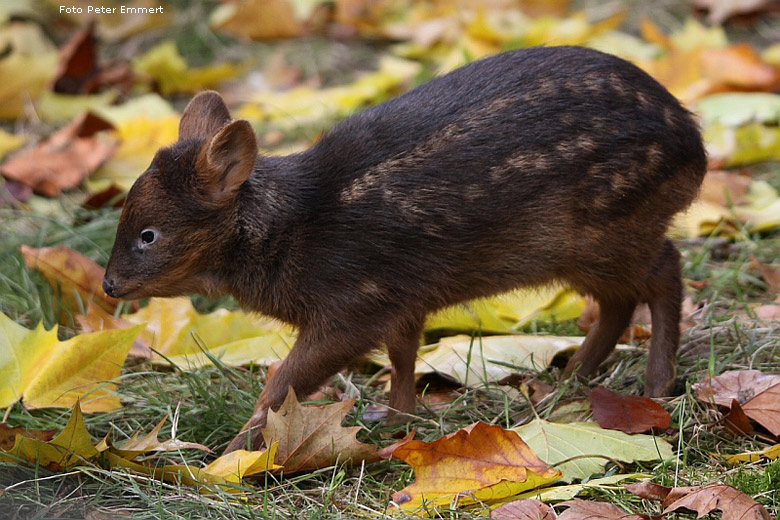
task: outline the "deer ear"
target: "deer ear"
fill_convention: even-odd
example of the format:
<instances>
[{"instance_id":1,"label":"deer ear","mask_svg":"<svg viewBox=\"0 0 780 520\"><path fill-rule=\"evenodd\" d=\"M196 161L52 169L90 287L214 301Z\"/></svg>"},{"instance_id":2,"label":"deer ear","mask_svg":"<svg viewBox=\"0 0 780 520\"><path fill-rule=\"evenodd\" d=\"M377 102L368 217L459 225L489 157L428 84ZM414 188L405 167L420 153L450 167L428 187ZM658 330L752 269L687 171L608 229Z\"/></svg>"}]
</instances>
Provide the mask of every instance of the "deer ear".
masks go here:
<instances>
[{"instance_id":1,"label":"deer ear","mask_svg":"<svg viewBox=\"0 0 780 520\"><path fill-rule=\"evenodd\" d=\"M196 165L196 170L209 202L218 207L233 201L239 189L252 173L258 154L258 148L255 134L249 122L242 120L235 120L222 127L203 147Z\"/></svg>"},{"instance_id":2,"label":"deer ear","mask_svg":"<svg viewBox=\"0 0 780 520\"><path fill-rule=\"evenodd\" d=\"M194 139L207 139L228 123L231 119L228 109L219 93L212 91L205 91L198 94L189 102L184 111L179 126L179 140Z\"/></svg>"}]
</instances>

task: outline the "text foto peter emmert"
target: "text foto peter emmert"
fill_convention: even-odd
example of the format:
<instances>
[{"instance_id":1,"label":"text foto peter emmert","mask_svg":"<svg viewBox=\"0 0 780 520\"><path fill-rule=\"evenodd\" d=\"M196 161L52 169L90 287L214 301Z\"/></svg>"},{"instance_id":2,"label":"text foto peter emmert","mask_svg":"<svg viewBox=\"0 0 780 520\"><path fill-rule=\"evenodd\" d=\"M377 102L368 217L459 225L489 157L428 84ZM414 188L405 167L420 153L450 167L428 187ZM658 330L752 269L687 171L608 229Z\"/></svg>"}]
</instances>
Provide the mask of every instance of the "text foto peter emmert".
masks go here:
<instances>
[{"instance_id":1,"label":"text foto peter emmert","mask_svg":"<svg viewBox=\"0 0 780 520\"><path fill-rule=\"evenodd\" d=\"M144 7L135 7L119 6L115 7L93 6L80 7L60 5L59 10L60 13L94 14L113 14L117 13L124 14L163 14L164 10L163 6L150 8Z\"/></svg>"}]
</instances>

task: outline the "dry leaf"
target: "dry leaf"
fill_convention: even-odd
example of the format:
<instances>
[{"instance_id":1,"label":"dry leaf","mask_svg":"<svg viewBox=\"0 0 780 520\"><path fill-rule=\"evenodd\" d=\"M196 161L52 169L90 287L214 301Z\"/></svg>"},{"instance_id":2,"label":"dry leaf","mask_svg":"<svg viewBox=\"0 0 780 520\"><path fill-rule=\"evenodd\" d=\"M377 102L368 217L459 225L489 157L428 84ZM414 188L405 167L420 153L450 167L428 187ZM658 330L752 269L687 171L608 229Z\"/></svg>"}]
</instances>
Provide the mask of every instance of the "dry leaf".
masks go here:
<instances>
[{"instance_id":1,"label":"dry leaf","mask_svg":"<svg viewBox=\"0 0 780 520\"><path fill-rule=\"evenodd\" d=\"M645 480L638 483L630 484L624 486L628 491L642 498L659 501L665 500L672 488L670 488L656 484L649 480Z\"/></svg>"},{"instance_id":2,"label":"dry leaf","mask_svg":"<svg viewBox=\"0 0 780 520\"><path fill-rule=\"evenodd\" d=\"M557 516L551 507L541 501L533 499L523 499L504 504L491 511L490 516L491 520L555 520Z\"/></svg>"},{"instance_id":3,"label":"dry leaf","mask_svg":"<svg viewBox=\"0 0 780 520\"><path fill-rule=\"evenodd\" d=\"M773 0L695 0L694 5L700 9L707 10L709 13L707 18L709 23L715 25L720 24L729 18L737 15L741 15L758 12L771 7L777 1Z\"/></svg>"},{"instance_id":4,"label":"dry leaf","mask_svg":"<svg viewBox=\"0 0 780 520\"><path fill-rule=\"evenodd\" d=\"M18 435L43 441L50 441L58 431L54 429L44 430L29 430L22 427L10 427L5 423L0 423L0 451L10 452L16 442L16 438Z\"/></svg>"},{"instance_id":5,"label":"dry leaf","mask_svg":"<svg viewBox=\"0 0 780 520\"><path fill-rule=\"evenodd\" d=\"M728 463L733 464L740 462L756 462L764 458L771 460L774 460L780 458L780 444L776 444L759 451L728 455L718 455L721 457Z\"/></svg>"},{"instance_id":6,"label":"dry leaf","mask_svg":"<svg viewBox=\"0 0 780 520\"><path fill-rule=\"evenodd\" d=\"M120 300L107 296L102 287L102 281L104 274L104 269L90 259L85 257L76 251L66 246L60 246L37 249L22 244L20 249L26 265L30 270L38 270L43 276L54 292L59 295L62 308L73 313L82 312L93 302L105 311L113 314Z\"/></svg>"},{"instance_id":7,"label":"dry leaf","mask_svg":"<svg viewBox=\"0 0 780 520\"><path fill-rule=\"evenodd\" d=\"M780 375L768 375L756 370L746 371L728 371L710 380L698 383L694 385L699 400L706 402L715 402L718 406L730 407L733 399L737 401L746 415L767 429L774 435L780 435L780 380Z\"/></svg>"},{"instance_id":8,"label":"dry leaf","mask_svg":"<svg viewBox=\"0 0 780 520\"><path fill-rule=\"evenodd\" d=\"M722 520L772 520L763 506L743 493L729 486L718 484L699 487L682 487L672 489L662 504L664 508L664 515L682 509L698 512L699 517L717 510L722 511Z\"/></svg>"},{"instance_id":9,"label":"dry leaf","mask_svg":"<svg viewBox=\"0 0 780 520\"><path fill-rule=\"evenodd\" d=\"M726 428L736 435L742 436L751 434L754 430L750 422L749 417L745 414L737 400L733 399L728 413L724 417Z\"/></svg>"},{"instance_id":10,"label":"dry leaf","mask_svg":"<svg viewBox=\"0 0 780 520\"><path fill-rule=\"evenodd\" d=\"M461 505L476 501L489 502L503 499L557 480L561 477L561 473L538 458L516 433L498 426L476 423L432 442L416 441L409 438L382 450L379 454L385 458L398 458L413 467L416 481L392 496L393 502L405 510L421 507L424 502L430 505L445 505L454 500Z\"/></svg>"},{"instance_id":11,"label":"dry leaf","mask_svg":"<svg viewBox=\"0 0 780 520\"><path fill-rule=\"evenodd\" d=\"M257 40L284 38L297 36L301 34L302 29L300 23L296 20L294 8L288 0L254 0L240 1L235 0L224 3L211 14L211 25L214 29L227 32L242 37Z\"/></svg>"},{"instance_id":12,"label":"dry leaf","mask_svg":"<svg viewBox=\"0 0 780 520\"><path fill-rule=\"evenodd\" d=\"M116 445L110 439L108 435L95 447L100 451L110 450L113 453L129 460L146 453L153 451L171 451L185 449L196 449L208 452L212 452L209 448L201 444L181 441L177 439L169 439L162 442L158 440L158 435L164 424L170 415L168 413L146 436L140 437L140 432L136 432L128 439Z\"/></svg>"},{"instance_id":13,"label":"dry leaf","mask_svg":"<svg viewBox=\"0 0 780 520\"><path fill-rule=\"evenodd\" d=\"M277 453L275 461L289 473L322 468L351 459L356 464L362 461L371 462L378 459L376 447L358 442L355 435L361 428L357 426L344 428L341 423L348 412L354 405L354 399L323 406L301 406L291 387L283 404L276 412L269 410L266 428L261 429L267 446L277 442Z\"/></svg>"},{"instance_id":14,"label":"dry leaf","mask_svg":"<svg viewBox=\"0 0 780 520\"><path fill-rule=\"evenodd\" d=\"M660 405L651 399L640 396L622 396L608 390L602 386L598 386L589 393L594 418L602 428L622 431L630 434L646 432L654 428L661 430L665 430L670 426L671 418L669 413Z\"/></svg>"},{"instance_id":15,"label":"dry leaf","mask_svg":"<svg viewBox=\"0 0 780 520\"><path fill-rule=\"evenodd\" d=\"M117 145L116 140L107 135L102 135L101 131L113 128L111 124L92 114L84 114L33 148L15 155L0 167L0 171L5 177L30 186L37 193L51 197L58 196L62 190L74 188L78 185L112 155Z\"/></svg>"},{"instance_id":16,"label":"dry leaf","mask_svg":"<svg viewBox=\"0 0 780 520\"><path fill-rule=\"evenodd\" d=\"M133 73L129 66L125 63L118 62L101 68L98 63L97 43L94 33L96 20L92 18L63 45L59 51L60 61L53 81L52 90L57 93L64 94L91 94L96 93L109 86L119 86L126 91L132 87L133 79Z\"/></svg>"},{"instance_id":17,"label":"dry leaf","mask_svg":"<svg viewBox=\"0 0 780 520\"><path fill-rule=\"evenodd\" d=\"M602 502L587 501L579 499L576 499L560 504L569 508L559 516L559 520L649 520L648 515L631 514L624 511L613 504Z\"/></svg>"}]
</instances>

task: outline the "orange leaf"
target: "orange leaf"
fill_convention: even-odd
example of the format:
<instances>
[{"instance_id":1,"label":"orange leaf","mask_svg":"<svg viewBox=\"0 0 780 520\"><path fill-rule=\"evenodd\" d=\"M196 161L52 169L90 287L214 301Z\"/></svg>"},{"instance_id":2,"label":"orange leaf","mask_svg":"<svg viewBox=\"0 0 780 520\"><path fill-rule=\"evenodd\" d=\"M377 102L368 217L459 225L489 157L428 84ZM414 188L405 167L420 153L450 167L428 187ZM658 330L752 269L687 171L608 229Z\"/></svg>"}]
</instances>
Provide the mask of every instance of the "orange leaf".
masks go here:
<instances>
[{"instance_id":1,"label":"orange leaf","mask_svg":"<svg viewBox=\"0 0 780 520\"><path fill-rule=\"evenodd\" d=\"M404 440L381 451L379 456L399 458L413 467L416 478L415 482L393 495L393 501L405 509L420 507L424 501L439 504L447 504L456 498L462 503L477 500L488 502L505 498L532 489L559 479L563 474L539 459L515 432L479 422L432 442Z\"/></svg>"},{"instance_id":2,"label":"orange leaf","mask_svg":"<svg viewBox=\"0 0 780 520\"><path fill-rule=\"evenodd\" d=\"M30 270L38 270L55 292L59 290L62 298L62 306L74 313L83 310L80 306L87 307L91 301L108 313L113 313L120 301L107 295L102 288L104 269L90 259L85 257L76 251L64 246L51 247L38 249L23 245L20 249L26 265Z\"/></svg>"},{"instance_id":3,"label":"orange leaf","mask_svg":"<svg viewBox=\"0 0 780 520\"><path fill-rule=\"evenodd\" d=\"M0 168L0 172L7 178L29 186L37 193L50 197L58 196L62 190L75 188L113 154L117 146L117 140L104 135L96 135L101 131L113 128L110 124L91 114L84 114L74 120L34 148L14 156Z\"/></svg>"}]
</instances>

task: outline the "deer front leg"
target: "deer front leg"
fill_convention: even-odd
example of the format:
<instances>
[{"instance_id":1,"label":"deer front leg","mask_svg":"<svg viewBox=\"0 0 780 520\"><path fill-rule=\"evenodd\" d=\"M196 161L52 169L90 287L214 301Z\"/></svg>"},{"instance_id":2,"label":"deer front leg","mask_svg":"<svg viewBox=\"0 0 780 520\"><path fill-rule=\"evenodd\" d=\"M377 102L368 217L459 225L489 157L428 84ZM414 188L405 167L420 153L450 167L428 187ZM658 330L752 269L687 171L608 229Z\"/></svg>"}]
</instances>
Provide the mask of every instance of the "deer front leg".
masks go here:
<instances>
[{"instance_id":1,"label":"deer front leg","mask_svg":"<svg viewBox=\"0 0 780 520\"><path fill-rule=\"evenodd\" d=\"M372 349L374 345L369 339L362 338L358 340L346 337L340 333L327 334L321 331L306 331L302 330L293 348L274 375L266 384L258 399L252 416L226 448L224 454L240 449L258 450L264 441L261 430L266 425L268 409L277 410L283 403L287 395L289 386L293 388L297 396L302 397L309 395L350 362L359 356Z\"/></svg>"}]
</instances>

